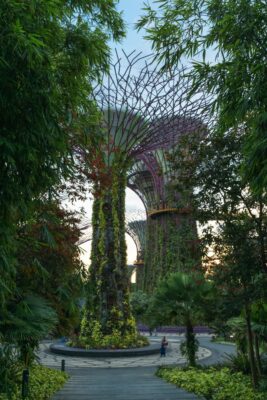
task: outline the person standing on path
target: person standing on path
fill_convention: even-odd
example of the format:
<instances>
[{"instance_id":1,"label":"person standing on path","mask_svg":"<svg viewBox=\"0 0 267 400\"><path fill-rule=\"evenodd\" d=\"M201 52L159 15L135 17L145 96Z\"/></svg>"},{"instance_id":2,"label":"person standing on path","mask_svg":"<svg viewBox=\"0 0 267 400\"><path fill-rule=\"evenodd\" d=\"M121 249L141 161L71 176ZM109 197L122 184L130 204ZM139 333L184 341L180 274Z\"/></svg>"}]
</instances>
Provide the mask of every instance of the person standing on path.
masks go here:
<instances>
[{"instance_id":1,"label":"person standing on path","mask_svg":"<svg viewBox=\"0 0 267 400\"><path fill-rule=\"evenodd\" d=\"M166 355L166 349L168 345L168 341L167 341L165 336L164 336L161 342L160 355L165 357Z\"/></svg>"}]
</instances>

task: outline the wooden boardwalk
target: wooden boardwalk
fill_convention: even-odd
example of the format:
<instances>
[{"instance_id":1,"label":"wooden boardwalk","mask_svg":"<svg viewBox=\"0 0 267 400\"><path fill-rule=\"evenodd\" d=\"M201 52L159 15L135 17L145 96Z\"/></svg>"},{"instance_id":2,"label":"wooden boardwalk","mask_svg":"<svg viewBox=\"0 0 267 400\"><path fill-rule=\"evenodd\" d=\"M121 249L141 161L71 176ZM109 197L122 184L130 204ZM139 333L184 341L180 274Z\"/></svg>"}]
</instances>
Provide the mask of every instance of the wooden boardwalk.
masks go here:
<instances>
[{"instance_id":1,"label":"wooden boardwalk","mask_svg":"<svg viewBox=\"0 0 267 400\"><path fill-rule=\"evenodd\" d=\"M77 368L70 371L71 377L62 390L52 397L52 400L196 400L200 398L172 385L155 376L156 368L146 367L139 368L118 368L114 369L90 368Z\"/></svg>"}]
</instances>

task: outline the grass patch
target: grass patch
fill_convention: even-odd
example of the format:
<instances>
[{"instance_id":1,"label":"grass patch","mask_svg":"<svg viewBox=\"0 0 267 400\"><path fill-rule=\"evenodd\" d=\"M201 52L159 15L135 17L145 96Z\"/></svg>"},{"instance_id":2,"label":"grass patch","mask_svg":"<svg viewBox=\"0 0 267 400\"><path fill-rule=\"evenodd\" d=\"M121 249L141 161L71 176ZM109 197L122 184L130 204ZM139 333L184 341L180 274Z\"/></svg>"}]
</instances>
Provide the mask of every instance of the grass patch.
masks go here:
<instances>
[{"instance_id":1,"label":"grass patch","mask_svg":"<svg viewBox=\"0 0 267 400\"><path fill-rule=\"evenodd\" d=\"M39 365L34 365L30 368L29 389L29 397L27 397L27 400L47 400L64 385L68 378L68 376L66 373ZM21 386L22 368L20 373L18 374L18 378L16 383L13 389L13 394L8 396L0 393L0 400L21 400Z\"/></svg>"},{"instance_id":2,"label":"grass patch","mask_svg":"<svg viewBox=\"0 0 267 400\"><path fill-rule=\"evenodd\" d=\"M208 400L266 400L266 394L255 392L251 384L249 377L244 375L241 373L234 373L228 368L223 368L219 370L211 367L205 369L193 368L183 369L175 367L160 367L156 374L168 382L172 383L179 387L203 397Z\"/></svg>"}]
</instances>

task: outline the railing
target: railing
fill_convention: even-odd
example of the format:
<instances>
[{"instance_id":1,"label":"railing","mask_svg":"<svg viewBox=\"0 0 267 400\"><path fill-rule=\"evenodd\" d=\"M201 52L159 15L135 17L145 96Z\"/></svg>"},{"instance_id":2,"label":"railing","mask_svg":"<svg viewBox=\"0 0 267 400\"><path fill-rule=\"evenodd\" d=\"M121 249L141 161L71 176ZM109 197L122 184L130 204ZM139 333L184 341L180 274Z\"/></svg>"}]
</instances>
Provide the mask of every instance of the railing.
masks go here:
<instances>
[{"instance_id":1,"label":"railing","mask_svg":"<svg viewBox=\"0 0 267 400\"><path fill-rule=\"evenodd\" d=\"M178 208L162 208L148 211L148 216L152 218L157 216L157 215L169 213L186 214L193 212L191 207L180 207Z\"/></svg>"}]
</instances>

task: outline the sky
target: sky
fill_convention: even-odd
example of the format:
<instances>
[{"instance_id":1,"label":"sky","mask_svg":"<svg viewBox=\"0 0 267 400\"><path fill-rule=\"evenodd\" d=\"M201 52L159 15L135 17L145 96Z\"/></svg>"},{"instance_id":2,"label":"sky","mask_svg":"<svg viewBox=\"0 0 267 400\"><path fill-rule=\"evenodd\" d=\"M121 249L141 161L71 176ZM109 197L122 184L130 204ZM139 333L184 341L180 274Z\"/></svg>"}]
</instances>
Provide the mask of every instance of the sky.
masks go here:
<instances>
[{"instance_id":1,"label":"sky","mask_svg":"<svg viewBox=\"0 0 267 400\"><path fill-rule=\"evenodd\" d=\"M120 0L117 9L123 13L123 17L127 28L127 36L120 45L114 45L118 48L123 48L126 52L130 52L134 50L141 51L145 54L151 54L151 47L150 43L143 38L144 32L137 32L134 28L135 23L137 22L140 16L144 14L144 11L141 10L144 6L144 0Z\"/></svg>"}]
</instances>

